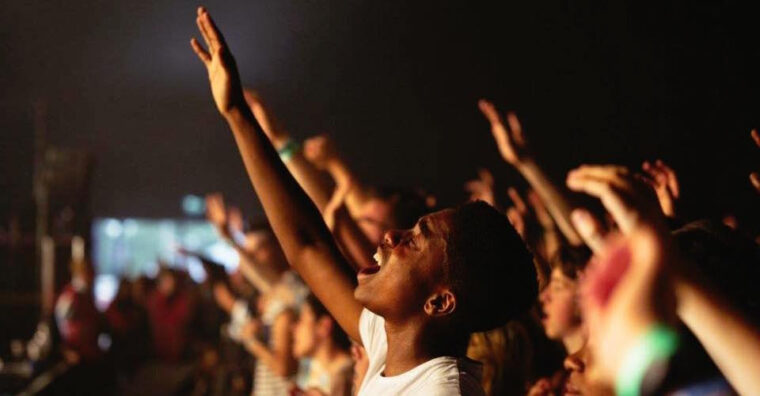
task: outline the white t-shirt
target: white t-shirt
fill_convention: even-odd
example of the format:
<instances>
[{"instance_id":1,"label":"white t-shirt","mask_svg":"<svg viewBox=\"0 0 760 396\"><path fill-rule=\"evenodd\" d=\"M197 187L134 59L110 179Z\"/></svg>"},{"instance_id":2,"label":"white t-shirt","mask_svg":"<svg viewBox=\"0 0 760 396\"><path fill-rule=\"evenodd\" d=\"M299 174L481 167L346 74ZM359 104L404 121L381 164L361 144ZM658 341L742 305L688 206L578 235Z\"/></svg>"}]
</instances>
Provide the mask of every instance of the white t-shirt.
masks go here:
<instances>
[{"instance_id":1,"label":"white t-shirt","mask_svg":"<svg viewBox=\"0 0 760 396\"><path fill-rule=\"evenodd\" d=\"M359 329L361 339L369 359L369 366L357 396L393 395L438 396L458 395L467 396L479 396L484 394L480 381L482 373L482 366L477 362L465 358L445 357L434 358L400 375L389 377L383 376L387 354L387 339L384 319L364 308L360 318Z\"/></svg>"}]
</instances>

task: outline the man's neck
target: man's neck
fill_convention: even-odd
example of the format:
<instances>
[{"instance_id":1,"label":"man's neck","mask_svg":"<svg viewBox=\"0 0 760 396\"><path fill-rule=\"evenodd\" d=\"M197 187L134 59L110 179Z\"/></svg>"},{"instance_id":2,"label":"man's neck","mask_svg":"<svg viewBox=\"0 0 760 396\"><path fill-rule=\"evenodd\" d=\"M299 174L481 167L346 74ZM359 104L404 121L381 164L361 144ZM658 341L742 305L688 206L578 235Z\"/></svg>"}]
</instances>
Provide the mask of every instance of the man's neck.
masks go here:
<instances>
[{"instance_id":1,"label":"man's neck","mask_svg":"<svg viewBox=\"0 0 760 396\"><path fill-rule=\"evenodd\" d=\"M419 365L437 357L446 356L460 357L465 355L466 347L466 340L459 339L420 321L410 320L401 325L397 325L386 321L385 327L388 347L385 368L383 375L388 376L395 376L408 371Z\"/></svg>"}]
</instances>

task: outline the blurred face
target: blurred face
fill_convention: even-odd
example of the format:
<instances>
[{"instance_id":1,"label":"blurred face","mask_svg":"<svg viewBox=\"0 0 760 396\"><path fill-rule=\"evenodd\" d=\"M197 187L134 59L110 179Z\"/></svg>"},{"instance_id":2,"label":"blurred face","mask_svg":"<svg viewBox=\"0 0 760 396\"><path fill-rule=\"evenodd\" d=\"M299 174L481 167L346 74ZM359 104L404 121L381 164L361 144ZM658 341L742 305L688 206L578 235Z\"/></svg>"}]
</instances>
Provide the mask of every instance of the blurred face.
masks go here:
<instances>
[{"instance_id":1,"label":"blurred face","mask_svg":"<svg viewBox=\"0 0 760 396\"><path fill-rule=\"evenodd\" d=\"M400 231L396 230L386 232L375 256L378 265L364 269L357 274L358 284L354 294L357 300L370 310L388 319L405 320L422 312L425 302L429 296L445 287L443 267L445 260L446 238L450 231L451 216L454 211L450 209L423 216L412 229Z\"/></svg>"},{"instance_id":2,"label":"blurred face","mask_svg":"<svg viewBox=\"0 0 760 396\"><path fill-rule=\"evenodd\" d=\"M318 319L313 310L309 304L304 304L300 312L298 321L296 322L293 334L293 353L296 358L302 358L312 356L316 349L318 344L317 335Z\"/></svg>"},{"instance_id":3,"label":"blurred face","mask_svg":"<svg viewBox=\"0 0 760 396\"><path fill-rule=\"evenodd\" d=\"M392 210L391 205L384 201L379 199L372 199L362 206L360 213L357 214L357 223L369 240L374 244L380 244L386 231L390 229Z\"/></svg>"},{"instance_id":4,"label":"blurred face","mask_svg":"<svg viewBox=\"0 0 760 396\"><path fill-rule=\"evenodd\" d=\"M551 339L557 340L562 338L579 329L581 323L577 301L577 281L565 276L559 268L555 268L552 272L549 284L541 293L539 297L543 314L542 323L547 336Z\"/></svg>"},{"instance_id":5,"label":"blurred face","mask_svg":"<svg viewBox=\"0 0 760 396\"><path fill-rule=\"evenodd\" d=\"M284 255L282 251L272 235L268 232L260 231L246 233L245 240L245 249L252 255L256 262L274 268L286 268L287 266Z\"/></svg>"}]
</instances>

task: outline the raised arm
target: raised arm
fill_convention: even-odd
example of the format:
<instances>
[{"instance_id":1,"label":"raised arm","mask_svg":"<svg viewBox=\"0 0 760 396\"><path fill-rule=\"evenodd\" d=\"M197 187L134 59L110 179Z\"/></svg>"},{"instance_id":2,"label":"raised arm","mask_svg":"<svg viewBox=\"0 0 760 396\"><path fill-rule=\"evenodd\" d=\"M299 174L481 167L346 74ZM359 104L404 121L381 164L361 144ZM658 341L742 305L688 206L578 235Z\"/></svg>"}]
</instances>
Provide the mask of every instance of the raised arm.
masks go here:
<instances>
[{"instance_id":1,"label":"raised arm","mask_svg":"<svg viewBox=\"0 0 760 396\"><path fill-rule=\"evenodd\" d=\"M324 304L346 332L355 340L359 340L358 322L363 307L354 299L352 281L340 270L346 264L318 210L283 164L274 148L256 121L245 101L234 59L226 45L221 34L204 8L200 6L196 21L208 47L208 51L201 46L194 37L191 41L192 48L207 68L212 92L217 108L231 128L248 174L274 232L278 239L289 262L299 273L314 293Z\"/></svg>"},{"instance_id":2,"label":"raised arm","mask_svg":"<svg viewBox=\"0 0 760 396\"><path fill-rule=\"evenodd\" d=\"M343 251L350 259L353 269L357 271L374 264L372 257L377 247L367 237L356 222L351 216L351 206L348 201L352 193L356 196L356 191L361 189L355 185L355 179L338 155L330 139L325 135L319 135L305 140L303 153L305 158L317 169L327 171L332 176L335 183L335 189L329 203L324 208L323 215ZM358 208L358 204L355 198L354 209Z\"/></svg>"},{"instance_id":3,"label":"raised arm","mask_svg":"<svg viewBox=\"0 0 760 396\"><path fill-rule=\"evenodd\" d=\"M267 136L290 172L319 210L323 211L331 196L331 187L321 172L313 167L306 159L303 152L296 142L276 119L259 94L246 88L244 92L244 97L254 116L263 131Z\"/></svg>"},{"instance_id":4,"label":"raised arm","mask_svg":"<svg viewBox=\"0 0 760 396\"><path fill-rule=\"evenodd\" d=\"M239 270L246 280L254 286L260 293L265 294L271 290L272 286L278 279L278 274L271 270L263 267L257 264L254 257L242 244L236 234L242 235L242 215L238 209L233 208L228 212L222 195L218 193L206 195L206 209L207 218L214 226L221 237L238 252L239 258Z\"/></svg>"},{"instance_id":5,"label":"raised arm","mask_svg":"<svg viewBox=\"0 0 760 396\"><path fill-rule=\"evenodd\" d=\"M330 174L338 189L343 188L347 188L344 202L350 213L354 215L358 212L362 204L367 200L364 187L351 170L347 163L339 154L332 141L328 136L323 134L312 137L308 139L304 142L304 147L303 154L315 167Z\"/></svg>"},{"instance_id":6,"label":"raised arm","mask_svg":"<svg viewBox=\"0 0 760 396\"><path fill-rule=\"evenodd\" d=\"M520 123L514 113L507 113L507 122L510 128L506 127L493 104L485 100L480 100L478 104L481 111L491 125L492 132L502 157L517 169L540 197L562 233L571 245L582 245L582 240L574 228L570 220L571 207L562 191L550 179L527 151L527 147Z\"/></svg>"},{"instance_id":7,"label":"raised arm","mask_svg":"<svg viewBox=\"0 0 760 396\"><path fill-rule=\"evenodd\" d=\"M634 241L644 234L646 243L631 245L629 251L634 260L654 251L644 262L644 267L654 271L640 287L647 287L650 292L654 285L666 286L667 290L659 290L675 297L678 317L687 325L734 388L741 394L760 394L760 378L755 374L760 366L760 331L745 320L720 296L701 283L679 270L662 214L653 193L645 191L644 182L630 174L624 168L612 166L584 166L568 174L567 184L571 189L598 197L618 225L625 238ZM639 316L643 310L653 312L668 307L668 298L651 299L652 295L646 295L643 288L627 297L629 316ZM584 214L585 220L579 219L577 211L573 217L578 225L578 230L597 230L589 215ZM591 274L587 273L587 280L597 278L599 287L606 287L611 284L610 279L596 276L592 264ZM608 334L624 334L634 328L630 324L609 330ZM619 355L623 350L619 340L609 339L617 345L607 350L618 350L608 355ZM595 253L604 252L608 243L604 243ZM586 240L600 238L583 235ZM618 319L624 314L618 309ZM601 365L613 369L613 364ZM608 312L616 312L611 306Z\"/></svg>"}]
</instances>

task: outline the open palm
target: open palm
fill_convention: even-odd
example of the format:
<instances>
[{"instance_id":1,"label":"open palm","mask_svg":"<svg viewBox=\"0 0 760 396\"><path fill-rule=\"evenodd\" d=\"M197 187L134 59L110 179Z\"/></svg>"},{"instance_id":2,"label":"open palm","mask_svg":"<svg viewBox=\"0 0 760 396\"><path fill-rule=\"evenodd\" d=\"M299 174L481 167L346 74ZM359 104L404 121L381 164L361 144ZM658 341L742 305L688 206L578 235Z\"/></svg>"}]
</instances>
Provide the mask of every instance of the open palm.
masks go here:
<instances>
[{"instance_id":1,"label":"open palm","mask_svg":"<svg viewBox=\"0 0 760 396\"><path fill-rule=\"evenodd\" d=\"M213 97L220 113L225 114L236 107L244 104L243 95L239 77L234 58L228 48L221 33L215 25L208 12L204 7L198 7L196 22L209 50L204 49L195 37L191 39L191 45L194 51L207 68Z\"/></svg>"}]
</instances>

